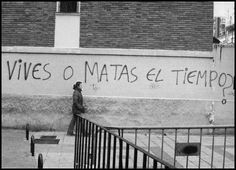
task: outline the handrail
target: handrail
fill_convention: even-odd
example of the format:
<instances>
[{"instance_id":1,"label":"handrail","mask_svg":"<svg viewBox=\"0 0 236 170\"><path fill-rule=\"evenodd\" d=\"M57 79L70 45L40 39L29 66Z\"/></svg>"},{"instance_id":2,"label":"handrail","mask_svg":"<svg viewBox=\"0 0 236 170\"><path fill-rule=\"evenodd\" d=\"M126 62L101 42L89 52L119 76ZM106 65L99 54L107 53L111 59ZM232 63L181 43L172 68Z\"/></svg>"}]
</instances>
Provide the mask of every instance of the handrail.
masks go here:
<instances>
[{"instance_id":1,"label":"handrail","mask_svg":"<svg viewBox=\"0 0 236 170\"><path fill-rule=\"evenodd\" d=\"M112 135L120 140L121 140L135 149L136 149L146 155L150 158L151 158L159 163L160 163L167 167L171 169L173 168L173 169L176 167L167 162L163 160L148 152L142 148L136 145L120 136L116 134L109 131L109 130L102 126L97 124L97 123L91 121L86 118L85 118L81 115L76 115L76 116L86 120L87 121L91 123L92 123L100 128L100 130L104 130L104 132L108 132L107 133Z\"/></svg>"},{"instance_id":2,"label":"handrail","mask_svg":"<svg viewBox=\"0 0 236 170\"><path fill-rule=\"evenodd\" d=\"M192 126L162 126L158 127L154 126L153 127L149 126L150 127L141 126L143 127L131 126L103 126L103 127L107 129L127 129L125 130L132 129L140 129L144 130L153 129L153 130L158 129L197 129L202 128L206 129L219 128L231 128L236 126L232 125L197 125L199 126L196 125Z\"/></svg>"},{"instance_id":3,"label":"handrail","mask_svg":"<svg viewBox=\"0 0 236 170\"><path fill-rule=\"evenodd\" d=\"M184 126L124 126L126 127L122 126L105 126L99 125L96 123L92 121L87 118L86 118L82 115L76 115L79 116L88 121L98 126L108 129L141 129L145 130L152 129L177 129L175 128L180 129L189 129L187 128L193 129L197 129L202 128L206 129L217 128L231 128L236 126L234 125L200 125Z\"/></svg>"}]
</instances>

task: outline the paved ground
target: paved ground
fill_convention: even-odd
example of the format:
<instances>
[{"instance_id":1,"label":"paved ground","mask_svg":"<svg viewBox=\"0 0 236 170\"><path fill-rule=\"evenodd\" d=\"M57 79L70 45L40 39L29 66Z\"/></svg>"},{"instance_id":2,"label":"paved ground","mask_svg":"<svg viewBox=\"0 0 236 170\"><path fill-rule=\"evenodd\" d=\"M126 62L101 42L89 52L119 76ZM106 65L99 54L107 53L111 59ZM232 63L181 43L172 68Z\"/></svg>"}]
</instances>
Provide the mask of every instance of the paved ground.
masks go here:
<instances>
[{"instance_id":1,"label":"paved ground","mask_svg":"<svg viewBox=\"0 0 236 170\"><path fill-rule=\"evenodd\" d=\"M30 151L29 143L26 139L25 136L25 131L19 130L6 129L2 129L2 137L1 141L2 145L1 147L2 149L2 153L1 157L2 159L1 164L2 162L2 168L33 168L37 167L37 163L35 161L34 157L31 156Z\"/></svg>"},{"instance_id":2,"label":"paved ground","mask_svg":"<svg viewBox=\"0 0 236 170\"><path fill-rule=\"evenodd\" d=\"M36 139L41 137L43 135L53 135L58 136L55 138L60 139L59 144L35 144L35 156L31 156L30 151L30 139L28 142L25 138L25 131L21 130L2 129L2 168L36 168L38 164L38 154L42 152L44 163L43 168L73 168L74 156L74 148L75 136L67 136L65 132L30 132L29 136L33 135ZM139 134L137 140L137 144L143 148L160 157L161 145L161 140L160 136L156 135L152 135L150 138L150 145L148 142L148 136L144 134ZM210 168L212 155L212 137L204 135L203 139L200 162L202 168ZM213 168L222 168L223 164L223 136L217 136L214 141ZM174 145L174 136L172 135L165 136L163 152L163 159L169 161L167 162L173 163ZM234 168L234 136L227 136L227 141L226 139L227 147L225 153L225 167ZM189 156L188 163L189 168L197 167L199 163L199 156ZM186 157L180 157L176 157L176 161L175 163L177 167L186 167ZM134 142L134 135L125 132L124 137ZM178 136L178 142L185 141L185 136ZM197 141L199 140L197 136L191 136L191 142ZM131 162L133 159L132 155L129 157ZM143 163L139 162L139 166ZM152 166L150 163L150 167Z\"/></svg>"}]
</instances>

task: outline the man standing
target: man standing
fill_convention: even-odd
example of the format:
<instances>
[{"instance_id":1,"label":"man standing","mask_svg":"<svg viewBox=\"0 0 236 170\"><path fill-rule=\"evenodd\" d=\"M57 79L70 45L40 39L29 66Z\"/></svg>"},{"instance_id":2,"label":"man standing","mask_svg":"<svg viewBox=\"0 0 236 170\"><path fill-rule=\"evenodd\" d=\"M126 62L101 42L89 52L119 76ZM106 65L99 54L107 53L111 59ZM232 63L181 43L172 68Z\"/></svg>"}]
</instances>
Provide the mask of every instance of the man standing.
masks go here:
<instances>
[{"instance_id":1,"label":"man standing","mask_svg":"<svg viewBox=\"0 0 236 170\"><path fill-rule=\"evenodd\" d=\"M76 120L76 114L86 113L85 112L85 107L83 105L83 97L81 92L82 90L82 82L79 81L75 83L73 87L74 90L73 95L73 100L72 111L73 115L72 119L68 128L67 135L74 135L74 133L73 133Z\"/></svg>"}]
</instances>

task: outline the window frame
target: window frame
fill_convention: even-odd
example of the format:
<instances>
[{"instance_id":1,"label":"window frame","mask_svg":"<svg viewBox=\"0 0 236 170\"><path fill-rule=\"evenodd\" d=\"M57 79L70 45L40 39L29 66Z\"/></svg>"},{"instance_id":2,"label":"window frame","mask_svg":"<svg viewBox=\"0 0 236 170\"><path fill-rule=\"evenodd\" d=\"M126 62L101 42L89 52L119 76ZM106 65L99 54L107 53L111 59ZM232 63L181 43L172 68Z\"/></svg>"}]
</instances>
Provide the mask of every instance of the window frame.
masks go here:
<instances>
[{"instance_id":1,"label":"window frame","mask_svg":"<svg viewBox=\"0 0 236 170\"><path fill-rule=\"evenodd\" d=\"M61 6L61 1L56 1L56 13L66 13L70 14L73 13L80 13L80 1L75 1L77 2L76 5L76 12L61 12L60 8L61 10L60 4Z\"/></svg>"}]
</instances>

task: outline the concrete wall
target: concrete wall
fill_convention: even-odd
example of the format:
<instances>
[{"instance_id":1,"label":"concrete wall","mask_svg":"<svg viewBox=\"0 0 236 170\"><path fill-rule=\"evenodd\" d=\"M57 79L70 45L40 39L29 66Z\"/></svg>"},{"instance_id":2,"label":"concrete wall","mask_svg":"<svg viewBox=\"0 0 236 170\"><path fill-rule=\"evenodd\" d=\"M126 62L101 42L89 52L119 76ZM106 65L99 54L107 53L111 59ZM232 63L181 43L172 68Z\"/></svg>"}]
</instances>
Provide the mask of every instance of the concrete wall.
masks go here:
<instances>
[{"instance_id":1,"label":"concrete wall","mask_svg":"<svg viewBox=\"0 0 236 170\"><path fill-rule=\"evenodd\" d=\"M69 123L71 114L72 92L72 86L75 81L79 80L83 82L83 93L85 97L85 103L90 108L86 116L99 123L106 125L144 125L148 126L175 125L202 125L209 124L207 116L207 113L214 112L215 116L215 124L234 124L234 51L232 47L215 47L213 52L157 50L78 49L35 48L11 47L3 47L2 60L2 90L3 94L2 98L3 104L2 111L2 125L8 127L16 126L21 128L27 122L34 124L35 128L56 129L65 130Z\"/></svg>"}]
</instances>

